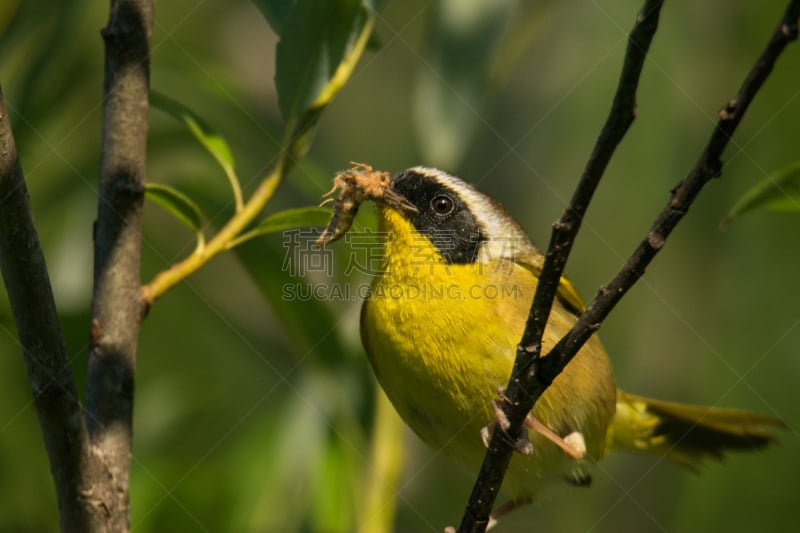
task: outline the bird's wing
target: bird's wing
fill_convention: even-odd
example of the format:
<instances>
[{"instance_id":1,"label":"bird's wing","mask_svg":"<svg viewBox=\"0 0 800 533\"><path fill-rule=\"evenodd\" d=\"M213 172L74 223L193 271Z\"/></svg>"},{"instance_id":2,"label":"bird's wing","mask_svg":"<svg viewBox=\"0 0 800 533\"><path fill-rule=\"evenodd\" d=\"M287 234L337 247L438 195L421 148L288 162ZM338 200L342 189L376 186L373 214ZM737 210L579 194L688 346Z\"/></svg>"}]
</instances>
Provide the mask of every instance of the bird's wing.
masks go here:
<instances>
[{"instance_id":1,"label":"bird's wing","mask_svg":"<svg viewBox=\"0 0 800 533\"><path fill-rule=\"evenodd\" d=\"M565 308L577 316L583 313L586 308L585 304L578 291L569 279L563 276L560 279L556 297ZM534 249L521 253L514 258L515 262L531 271L538 280L542 270L544 261L543 255Z\"/></svg>"}]
</instances>

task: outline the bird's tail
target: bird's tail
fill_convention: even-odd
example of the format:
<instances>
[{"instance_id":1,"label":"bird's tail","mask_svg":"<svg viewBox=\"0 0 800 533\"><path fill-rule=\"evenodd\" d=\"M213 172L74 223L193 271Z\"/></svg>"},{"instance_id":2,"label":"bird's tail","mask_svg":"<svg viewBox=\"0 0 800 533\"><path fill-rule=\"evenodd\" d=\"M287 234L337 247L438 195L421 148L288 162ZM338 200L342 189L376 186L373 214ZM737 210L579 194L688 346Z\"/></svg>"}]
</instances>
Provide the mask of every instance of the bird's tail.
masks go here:
<instances>
[{"instance_id":1,"label":"bird's tail","mask_svg":"<svg viewBox=\"0 0 800 533\"><path fill-rule=\"evenodd\" d=\"M743 410L693 405L656 400L618 391L616 411L607 439L608 449L645 452L659 454L695 471L705 457L721 459L725 451L743 451L759 449L777 441L773 429L787 427L782 421L773 417Z\"/></svg>"}]
</instances>

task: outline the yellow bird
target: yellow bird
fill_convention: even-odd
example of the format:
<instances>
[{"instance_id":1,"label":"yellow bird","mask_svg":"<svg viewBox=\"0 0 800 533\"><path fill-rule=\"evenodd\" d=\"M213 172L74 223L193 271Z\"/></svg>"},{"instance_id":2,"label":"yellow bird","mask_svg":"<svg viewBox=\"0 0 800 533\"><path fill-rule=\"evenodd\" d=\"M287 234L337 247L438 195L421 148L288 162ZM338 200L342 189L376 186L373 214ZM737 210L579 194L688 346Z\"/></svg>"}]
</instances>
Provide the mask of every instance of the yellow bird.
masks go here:
<instances>
[{"instance_id":1,"label":"yellow bird","mask_svg":"<svg viewBox=\"0 0 800 533\"><path fill-rule=\"evenodd\" d=\"M338 175L334 190L342 188L332 220L320 243L337 239L347 230L360 202L370 199L377 203L385 255L361 312L361 338L378 381L400 416L423 441L444 455L476 472L484 456L488 422L495 420L498 389L507 384L543 262L543 255L535 248L517 222L496 201L455 176L434 168L414 167L390 176L363 165ZM494 515L535 499L548 486L561 483L587 485L591 480L588 467L613 449L657 453L692 469L706 456L719 458L725 450L744 450L762 447L775 440L769 430L784 424L775 418L746 411L663 402L626 393L617 389L609 358L596 335L589 340L536 403L528 422L528 439L519 445L502 486L513 500ZM543 339L543 355L570 329L585 306L575 288L563 277Z\"/></svg>"}]
</instances>

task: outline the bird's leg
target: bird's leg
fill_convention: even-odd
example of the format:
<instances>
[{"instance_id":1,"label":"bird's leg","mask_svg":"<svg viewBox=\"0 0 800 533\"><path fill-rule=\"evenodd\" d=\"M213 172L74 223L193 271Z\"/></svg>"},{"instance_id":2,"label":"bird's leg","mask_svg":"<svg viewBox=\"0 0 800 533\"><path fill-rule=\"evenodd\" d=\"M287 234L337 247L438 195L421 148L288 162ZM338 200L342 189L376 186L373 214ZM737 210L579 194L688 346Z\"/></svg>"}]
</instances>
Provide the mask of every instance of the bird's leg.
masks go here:
<instances>
[{"instance_id":1,"label":"bird's leg","mask_svg":"<svg viewBox=\"0 0 800 533\"><path fill-rule=\"evenodd\" d=\"M585 440L581 432L575 431L563 438L536 419L529 412L524 421L525 426L537 432L558 446L571 458L575 460L582 460L586 454ZM492 421L481 429L481 436L484 446L488 448L494 430L498 425L504 432L509 429L510 423L502 408L502 402L508 402L504 388L499 386L497 390L500 399L493 399L491 403L495 415ZM533 447L525 431L523 433L514 445L515 450L524 455L532 455Z\"/></svg>"},{"instance_id":2,"label":"bird's leg","mask_svg":"<svg viewBox=\"0 0 800 533\"><path fill-rule=\"evenodd\" d=\"M499 425L503 431L507 430L510 424L502 409L498 400L492 400L491 404L494 411L494 418L486 426L482 427L480 433L484 446L488 448L490 441L496 427Z\"/></svg>"},{"instance_id":3,"label":"bird's leg","mask_svg":"<svg viewBox=\"0 0 800 533\"><path fill-rule=\"evenodd\" d=\"M552 430L533 417L532 414L528 414L524 422L527 427L537 432L560 447L569 457L576 460L580 460L584 458L586 453L585 441L583 435L579 432L575 431L563 438L558 435Z\"/></svg>"},{"instance_id":4,"label":"bird's leg","mask_svg":"<svg viewBox=\"0 0 800 533\"><path fill-rule=\"evenodd\" d=\"M510 423L502 409L501 402L507 400L501 387L498 390L502 400L493 399L491 403L493 408L495 417L490 423L482 428L480 432L484 446L488 448L494 430L498 425L504 432L509 429ZM533 451L533 447L527 435L527 432L523 432L519 439L515 442L514 447L517 452L527 456L532 455Z\"/></svg>"}]
</instances>

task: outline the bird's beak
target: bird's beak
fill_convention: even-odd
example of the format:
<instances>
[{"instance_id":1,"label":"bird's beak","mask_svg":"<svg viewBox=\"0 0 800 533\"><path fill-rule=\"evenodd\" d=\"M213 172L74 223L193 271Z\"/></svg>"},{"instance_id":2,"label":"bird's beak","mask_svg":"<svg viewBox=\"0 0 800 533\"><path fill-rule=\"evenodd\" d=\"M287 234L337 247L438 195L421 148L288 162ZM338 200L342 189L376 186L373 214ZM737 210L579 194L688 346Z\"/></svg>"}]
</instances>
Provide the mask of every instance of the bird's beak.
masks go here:
<instances>
[{"instance_id":1,"label":"bird's beak","mask_svg":"<svg viewBox=\"0 0 800 533\"><path fill-rule=\"evenodd\" d=\"M382 203L389 207L393 208L397 210L409 213L417 213L418 209L405 198L405 197L388 187L387 187L379 199L374 199L378 203Z\"/></svg>"}]
</instances>

